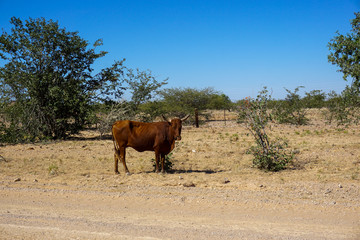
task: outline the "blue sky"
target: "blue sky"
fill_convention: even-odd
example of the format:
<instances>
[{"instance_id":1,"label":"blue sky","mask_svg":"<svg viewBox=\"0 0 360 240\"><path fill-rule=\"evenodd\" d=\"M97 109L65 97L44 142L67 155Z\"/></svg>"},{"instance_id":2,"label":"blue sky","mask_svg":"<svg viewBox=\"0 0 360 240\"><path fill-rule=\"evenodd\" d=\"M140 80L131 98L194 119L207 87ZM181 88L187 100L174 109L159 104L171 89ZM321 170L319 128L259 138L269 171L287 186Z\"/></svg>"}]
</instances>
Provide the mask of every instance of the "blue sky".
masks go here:
<instances>
[{"instance_id":1,"label":"blue sky","mask_svg":"<svg viewBox=\"0 0 360 240\"><path fill-rule=\"evenodd\" d=\"M220 0L170 0L68 1L16 1L0 0L0 28L8 32L12 26L8 23L12 15L23 19L43 17L58 21L60 25L70 31L78 31L80 36L92 43L102 37L104 45L99 49L110 52L93 66L97 70L109 66L116 60L126 58L125 64L131 68L150 69L159 81L169 77L166 88L185 87L200 89L211 87L226 94L233 100L238 100L248 96L254 96L265 86L272 89L274 98L284 98L286 94L285 88L292 90L301 84L306 92L317 89L327 92L334 90L341 93L347 83L342 78L342 73L336 72L338 68L327 62L328 49L327 44L337 31L343 34L350 32L350 20L354 18L354 12L359 11L360 0L322 0L314 1L302 0L298 1L284 0L265 1L257 0L252 1Z\"/></svg>"}]
</instances>

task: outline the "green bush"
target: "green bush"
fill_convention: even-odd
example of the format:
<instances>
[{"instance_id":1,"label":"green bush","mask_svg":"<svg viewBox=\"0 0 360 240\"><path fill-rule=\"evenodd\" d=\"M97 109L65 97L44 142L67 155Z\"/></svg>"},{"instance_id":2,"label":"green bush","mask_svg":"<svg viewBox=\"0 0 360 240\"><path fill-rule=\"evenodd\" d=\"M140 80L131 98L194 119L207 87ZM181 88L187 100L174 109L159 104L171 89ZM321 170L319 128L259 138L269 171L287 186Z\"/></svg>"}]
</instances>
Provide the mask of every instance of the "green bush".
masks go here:
<instances>
[{"instance_id":1,"label":"green bush","mask_svg":"<svg viewBox=\"0 0 360 240\"><path fill-rule=\"evenodd\" d=\"M164 167L165 171L168 172L172 170L173 164L173 153L169 153L169 154L165 156ZM156 170L156 163L155 159L152 159L153 163L154 170ZM161 158L159 161L159 168L161 169L162 165L161 167Z\"/></svg>"},{"instance_id":2,"label":"green bush","mask_svg":"<svg viewBox=\"0 0 360 240\"><path fill-rule=\"evenodd\" d=\"M158 101L152 101L140 105L139 108L139 112L142 114L137 116L140 121L147 122L152 122L156 119L155 118L159 117L163 115L167 115L167 113L164 107L164 102Z\"/></svg>"},{"instance_id":3,"label":"green bush","mask_svg":"<svg viewBox=\"0 0 360 240\"><path fill-rule=\"evenodd\" d=\"M0 58L5 63L0 68L0 116L6 121L1 127L6 136L1 136L1 141L20 142L25 140L32 141L36 139L45 139L49 138L58 139L66 138L70 134L78 133L87 121L92 110L91 103L99 94L104 97L118 93L122 93L120 78L122 74L122 61L115 62L112 67L101 70L99 74L94 75L91 67L95 60L106 55L104 51L97 52L95 48L102 45L102 40L96 40L92 48L89 42L81 38L77 32L70 32L63 28L56 22L42 18L25 20L24 23L20 18L12 17L10 22L13 26L10 33L4 31L0 36Z\"/></svg>"},{"instance_id":4,"label":"green bush","mask_svg":"<svg viewBox=\"0 0 360 240\"><path fill-rule=\"evenodd\" d=\"M195 109L198 109L199 116L207 117L204 111L210 109L232 109L232 104L231 100L227 96L216 91L212 88L206 88L199 90L191 88L170 88L159 92L159 93L164 111L167 115L182 117L188 114L194 115Z\"/></svg>"},{"instance_id":5,"label":"green bush","mask_svg":"<svg viewBox=\"0 0 360 240\"><path fill-rule=\"evenodd\" d=\"M305 97L300 100L304 102L303 103L305 108L321 108L325 106L325 104L326 94L321 90L313 90L309 92L307 92L305 93Z\"/></svg>"},{"instance_id":6,"label":"green bush","mask_svg":"<svg viewBox=\"0 0 360 240\"><path fill-rule=\"evenodd\" d=\"M259 144L259 142L254 146L249 149L249 153L251 153L254 157L253 161L253 165L259 168L259 169L263 169L271 171L277 171L285 169L288 164L292 162L294 155L291 151L287 150L288 142L278 137L274 142L268 142L267 145Z\"/></svg>"},{"instance_id":7,"label":"green bush","mask_svg":"<svg viewBox=\"0 0 360 240\"><path fill-rule=\"evenodd\" d=\"M285 89L288 93L284 101L279 101L279 103L275 108L273 111L274 118L280 123L287 123L299 125L306 125L309 121L309 120L306 116L306 111L304 107L304 101L302 101L300 95L298 94L299 90L303 86L298 86L300 87L295 88L294 92L289 91L291 90Z\"/></svg>"},{"instance_id":8,"label":"green bush","mask_svg":"<svg viewBox=\"0 0 360 240\"><path fill-rule=\"evenodd\" d=\"M250 148L248 152L254 156L252 164L260 169L271 171L278 171L286 168L287 164L290 163L293 158L293 154L289 151L286 150L287 142L279 138L274 141L270 139L267 133L267 128L268 122L272 119L268 109L268 103L271 99L266 86L259 94L256 99L248 98L245 99L240 106L239 119L238 117L239 122L245 123L246 127L253 136L255 140L256 145Z\"/></svg>"},{"instance_id":9,"label":"green bush","mask_svg":"<svg viewBox=\"0 0 360 240\"><path fill-rule=\"evenodd\" d=\"M340 95L333 91L329 93L329 98L326 103L327 110L324 114L328 124L330 124L334 121L336 121L337 125L348 125L352 123L358 124L360 117L360 95L356 88L352 86L352 87L347 86L343 92Z\"/></svg>"}]
</instances>

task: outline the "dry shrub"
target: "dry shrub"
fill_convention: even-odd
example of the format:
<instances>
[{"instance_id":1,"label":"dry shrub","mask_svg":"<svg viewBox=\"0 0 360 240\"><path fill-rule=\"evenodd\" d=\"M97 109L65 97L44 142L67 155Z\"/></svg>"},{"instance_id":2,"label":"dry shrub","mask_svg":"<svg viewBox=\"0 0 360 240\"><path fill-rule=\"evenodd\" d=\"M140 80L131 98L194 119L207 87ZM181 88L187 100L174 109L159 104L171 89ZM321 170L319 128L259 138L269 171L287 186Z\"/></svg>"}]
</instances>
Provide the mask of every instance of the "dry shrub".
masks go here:
<instances>
[{"instance_id":1,"label":"dry shrub","mask_svg":"<svg viewBox=\"0 0 360 240\"><path fill-rule=\"evenodd\" d=\"M292 161L293 157L293 153L287 150L287 141L280 138L273 140L270 139L267 133L266 127L271 118L268 109L268 102L271 98L266 87L258 94L257 99L247 98L242 102L239 119L246 124L246 127L255 139L256 145L251 147L248 152L254 156L253 160L253 164L260 169L263 169L271 171L277 171L285 169L288 163Z\"/></svg>"}]
</instances>

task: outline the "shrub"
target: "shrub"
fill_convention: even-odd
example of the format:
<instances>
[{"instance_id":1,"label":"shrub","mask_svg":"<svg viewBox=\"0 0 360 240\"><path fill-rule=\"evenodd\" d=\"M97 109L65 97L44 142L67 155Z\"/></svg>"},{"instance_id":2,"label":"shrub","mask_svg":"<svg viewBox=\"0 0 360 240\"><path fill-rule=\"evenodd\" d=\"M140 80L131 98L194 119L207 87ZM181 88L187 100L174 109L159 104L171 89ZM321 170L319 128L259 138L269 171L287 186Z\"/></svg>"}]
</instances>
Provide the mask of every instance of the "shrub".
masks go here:
<instances>
[{"instance_id":1,"label":"shrub","mask_svg":"<svg viewBox=\"0 0 360 240\"><path fill-rule=\"evenodd\" d=\"M167 114L165 110L164 109L164 103L160 101L152 101L143 104L139 106L139 112L142 113L137 115L137 119L140 121L147 122L153 122L157 116L158 117L159 117Z\"/></svg>"},{"instance_id":2,"label":"shrub","mask_svg":"<svg viewBox=\"0 0 360 240\"><path fill-rule=\"evenodd\" d=\"M165 156L164 167L165 171L167 171L167 172L172 170L173 164L173 158L172 154L174 153L169 153L169 154ZM155 159L152 159L153 163L154 170L156 170L156 163ZM161 168L161 160L160 158L159 164L160 170Z\"/></svg>"},{"instance_id":3,"label":"shrub","mask_svg":"<svg viewBox=\"0 0 360 240\"><path fill-rule=\"evenodd\" d=\"M257 145L250 148L249 151L254 157L253 162L254 166L258 167L260 169L265 169L271 171L277 171L285 169L288 164L292 162L294 155L291 151L286 150L288 143L287 141L280 138L278 138L273 142L266 142L265 146L264 148L264 144L259 144L257 141Z\"/></svg>"},{"instance_id":4,"label":"shrub","mask_svg":"<svg viewBox=\"0 0 360 240\"><path fill-rule=\"evenodd\" d=\"M232 109L232 104L231 100L227 96L216 91L212 88L205 88L200 90L191 88L170 88L162 91L161 90L159 94L162 99L163 103L162 107L167 114L168 115L182 117L188 114L193 114L196 108L199 115L206 119L210 116L203 111L210 109Z\"/></svg>"},{"instance_id":5,"label":"shrub","mask_svg":"<svg viewBox=\"0 0 360 240\"><path fill-rule=\"evenodd\" d=\"M266 126L271 119L271 115L268 110L268 103L271 98L266 87L259 93L256 99L248 98L245 99L240 106L239 121L245 123L246 127L253 136L254 136L256 145L250 148L248 152L254 155L253 165L261 169L272 171L278 171L286 168L287 164L290 163L293 158L293 154L286 150L287 145L288 147L287 141L282 140L281 138L277 138L275 141L271 141L266 131Z\"/></svg>"},{"instance_id":6,"label":"shrub","mask_svg":"<svg viewBox=\"0 0 360 240\"><path fill-rule=\"evenodd\" d=\"M358 124L360 117L360 94L358 90L353 86L347 86L344 91L340 94L338 94L333 91L329 93L329 98L326 107L328 111L324 113L328 123L331 124L334 119L337 123L337 125L348 125L352 123Z\"/></svg>"},{"instance_id":7,"label":"shrub","mask_svg":"<svg viewBox=\"0 0 360 240\"><path fill-rule=\"evenodd\" d=\"M59 168L56 164L52 163L49 167L48 169L49 175L57 175L59 172Z\"/></svg>"},{"instance_id":8,"label":"shrub","mask_svg":"<svg viewBox=\"0 0 360 240\"><path fill-rule=\"evenodd\" d=\"M104 134L110 132L112 125L115 121L121 120L130 119L133 117L132 111L130 110L130 106L124 102L120 102L118 103L114 103L109 106L106 106L102 113L99 114L98 121L98 128L97 128L100 133L100 137L102 138Z\"/></svg>"},{"instance_id":9,"label":"shrub","mask_svg":"<svg viewBox=\"0 0 360 240\"><path fill-rule=\"evenodd\" d=\"M325 93L321 90L313 90L309 92L305 92L305 96L302 100L305 108L321 108L325 106L326 93Z\"/></svg>"},{"instance_id":10,"label":"shrub","mask_svg":"<svg viewBox=\"0 0 360 240\"><path fill-rule=\"evenodd\" d=\"M327 102L326 107L327 111L324 112L325 118L328 124L330 124L334 121L336 121L338 126L339 125L346 125L350 123L350 119L347 117L350 115L349 110L346 106L346 101L342 96L338 94L334 91L333 91L328 94L329 98Z\"/></svg>"},{"instance_id":11,"label":"shrub","mask_svg":"<svg viewBox=\"0 0 360 240\"><path fill-rule=\"evenodd\" d=\"M304 101L302 101L300 96L298 93L299 89L304 87L302 86L298 86L300 87L295 88L294 92L289 91L291 90L285 89L288 93L284 101L280 101L278 105L275 109L274 112L274 116L276 120L280 123L287 123L299 125L305 125L307 124L309 120L306 116L306 112L304 106Z\"/></svg>"}]
</instances>

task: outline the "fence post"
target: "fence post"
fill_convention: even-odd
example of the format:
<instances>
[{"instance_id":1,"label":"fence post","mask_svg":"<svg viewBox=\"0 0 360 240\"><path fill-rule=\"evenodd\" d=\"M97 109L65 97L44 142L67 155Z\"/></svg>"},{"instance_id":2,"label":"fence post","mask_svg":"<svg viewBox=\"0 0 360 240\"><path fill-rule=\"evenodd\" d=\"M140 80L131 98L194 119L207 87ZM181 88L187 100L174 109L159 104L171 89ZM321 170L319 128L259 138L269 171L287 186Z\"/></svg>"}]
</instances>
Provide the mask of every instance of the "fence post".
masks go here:
<instances>
[{"instance_id":1,"label":"fence post","mask_svg":"<svg viewBox=\"0 0 360 240\"><path fill-rule=\"evenodd\" d=\"M199 128L199 123L198 114L198 110L199 109L195 108L195 124L196 128Z\"/></svg>"}]
</instances>

